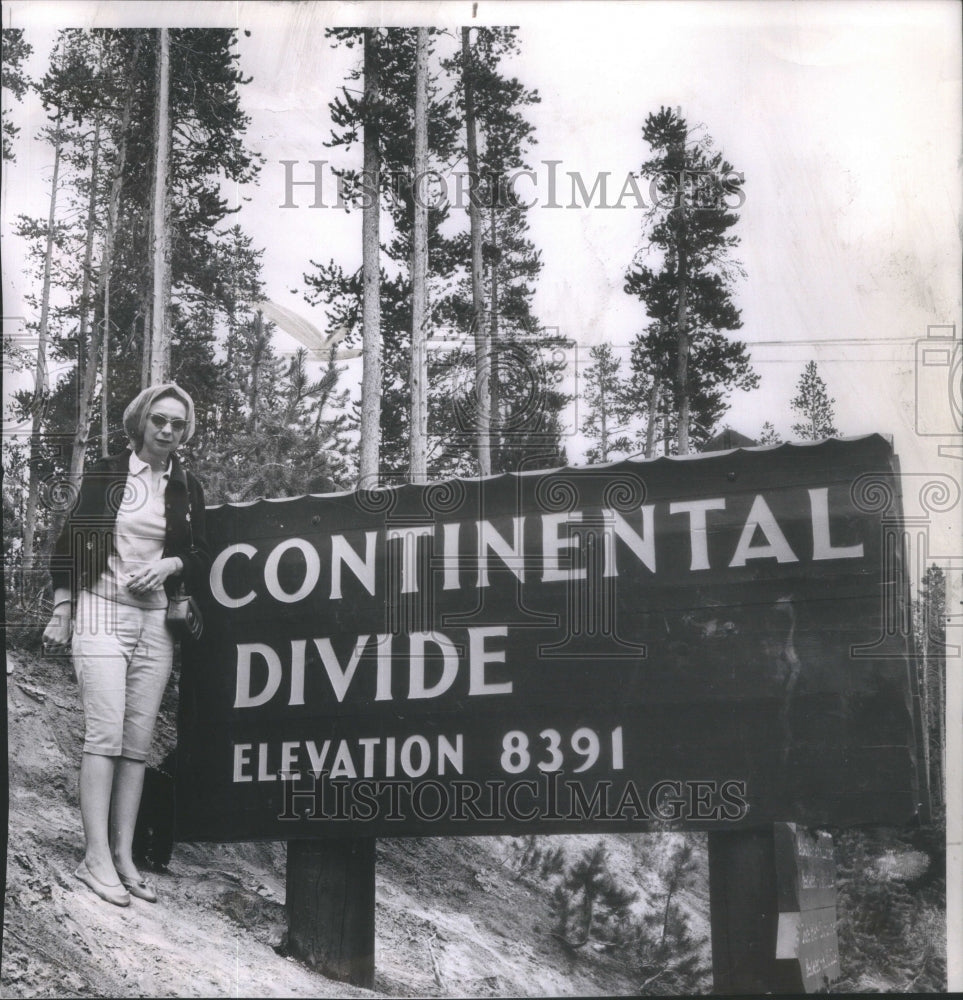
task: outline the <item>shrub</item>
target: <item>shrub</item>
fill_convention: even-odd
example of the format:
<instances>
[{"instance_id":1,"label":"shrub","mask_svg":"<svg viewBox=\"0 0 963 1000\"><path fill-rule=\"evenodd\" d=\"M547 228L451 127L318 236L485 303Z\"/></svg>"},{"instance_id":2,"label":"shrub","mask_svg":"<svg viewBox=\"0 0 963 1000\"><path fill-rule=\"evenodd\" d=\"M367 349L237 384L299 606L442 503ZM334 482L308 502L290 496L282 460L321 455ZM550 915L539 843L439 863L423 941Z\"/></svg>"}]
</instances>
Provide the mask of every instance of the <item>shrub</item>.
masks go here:
<instances>
[{"instance_id":1,"label":"shrub","mask_svg":"<svg viewBox=\"0 0 963 1000\"><path fill-rule=\"evenodd\" d=\"M838 896L838 924L840 963L845 977L834 985L834 991L940 992L946 990L945 922L945 842L942 823L907 831L884 830L844 830L835 833Z\"/></svg>"}]
</instances>

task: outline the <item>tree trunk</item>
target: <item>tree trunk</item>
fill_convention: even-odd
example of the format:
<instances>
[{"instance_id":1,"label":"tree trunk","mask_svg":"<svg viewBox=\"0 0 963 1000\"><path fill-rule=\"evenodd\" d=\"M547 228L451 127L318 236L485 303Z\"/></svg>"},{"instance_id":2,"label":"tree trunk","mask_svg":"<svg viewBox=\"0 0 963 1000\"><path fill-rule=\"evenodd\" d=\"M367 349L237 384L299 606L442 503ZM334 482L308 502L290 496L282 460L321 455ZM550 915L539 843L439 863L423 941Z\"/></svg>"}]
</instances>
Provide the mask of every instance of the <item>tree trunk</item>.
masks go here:
<instances>
[{"instance_id":1,"label":"tree trunk","mask_svg":"<svg viewBox=\"0 0 963 1000\"><path fill-rule=\"evenodd\" d=\"M120 195L123 183L123 174L126 162L127 139L134 89L135 70L140 50L139 35L129 66L127 91L120 124L117 156L112 176L105 244L100 276L103 303L101 345L101 455L106 458L109 448L108 398L109 380L110 309L111 271Z\"/></svg>"},{"instance_id":2,"label":"tree trunk","mask_svg":"<svg viewBox=\"0 0 963 1000\"><path fill-rule=\"evenodd\" d=\"M491 291L489 324L490 376L489 387L490 409L490 429L493 428L496 441L500 445L502 440L499 419L500 400L499 385L499 358L498 354L499 332L498 242L497 227L497 217L495 205L496 198L493 193L491 200L490 217L491 262ZM497 179L493 177L492 184L496 183Z\"/></svg>"},{"instance_id":3,"label":"tree trunk","mask_svg":"<svg viewBox=\"0 0 963 1000\"><path fill-rule=\"evenodd\" d=\"M162 27L159 31L158 49L157 99L155 121L155 165L153 185L152 222L152 263L153 285L150 336L144 375L144 386L167 381L170 370L170 334L168 321L170 292L169 165L171 136L169 99L170 91L170 63L169 30Z\"/></svg>"},{"instance_id":4,"label":"tree trunk","mask_svg":"<svg viewBox=\"0 0 963 1000\"><path fill-rule=\"evenodd\" d=\"M654 457L655 439L655 433L659 418L658 412L660 403L661 375L660 371L657 367L653 374L653 380L648 402L648 413L645 444L645 457L649 459Z\"/></svg>"},{"instance_id":5,"label":"tree trunk","mask_svg":"<svg viewBox=\"0 0 963 1000\"><path fill-rule=\"evenodd\" d=\"M946 801L946 730L945 726L946 718L946 700L945 696L946 674L946 657L944 652L937 661L936 680L936 702L935 711L937 723L937 758L938 776L935 785L937 800L943 806Z\"/></svg>"},{"instance_id":6,"label":"tree trunk","mask_svg":"<svg viewBox=\"0 0 963 1000\"><path fill-rule=\"evenodd\" d=\"M469 187L469 214L471 247L472 321L475 349L476 393L476 448L480 476L488 476L491 472L490 426L491 408L490 377L490 359L491 345L486 323L482 245L482 221L477 189L479 182L474 87L470 41L470 28L463 26L461 35L462 53L462 76L465 100L466 140Z\"/></svg>"},{"instance_id":7,"label":"tree trunk","mask_svg":"<svg viewBox=\"0 0 963 1000\"><path fill-rule=\"evenodd\" d=\"M62 138L60 128L62 115L58 113L55 129L55 155L52 180L42 285L41 308L38 330L37 353L28 472L28 494L23 523L23 570L25 575L34 569L34 536L36 531L39 496L40 451L42 434L42 421L49 392L49 382L46 353L49 334L48 329L52 262Z\"/></svg>"},{"instance_id":8,"label":"tree trunk","mask_svg":"<svg viewBox=\"0 0 963 1000\"><path fill-rule=\"evenodd\" d=\"M648 401L648 416L646 432L645 457L649 459L654 457L655 441L655 433L659 418L659 413L662 375L661 365L656 364L653 374L653 382ZM666 325L664 320L659 320L659 344L664 341L666 330Z\"/></svg>"},{"instance_id":9,"label":"tree trunk","mask_svg":"<svg viewBox=\"0 0 963 1000\"><path fill-rule=\"evenodd\" d=\"M670 396L662 395L662 414L663 432L662 436L663 448L663 453L667 456L671 455L671 419L672 417Z\"/></svg>"},{"instance_id":10,"label":"tree trunk","mask_svg":"<svg viewBox=\"0 0 963 1000\"><path fill-rule=\"evenodd\" d=\"M363 265L362 354L363 362L360 424L359 485L373 488L377 483L380 469L381 411L380 208L380 164L379 131L380 69L374 28L364 29L364 98L365 110L364 133L362 245Z\"/></svg>"},{"instance_id":11,"label":"tree trunk","mask_svg":"<svg viewBox=\"0 0 963 1000\"><path fill-rule=\"evenodd\" d=\"M924 670L923 689L927 695L924 704L924 716L927 720L925 744L929 752L931 795L934 801L941 804L945 803L945 719L946 633L945 624L951 585L951 573L946 573L942 600L935 599L932 588L927 588L927 592L920 604L925 609L924 618L923 653Z\"/></svg>"},{"instance_id":12,"label":"tree trunk","mask_svg":"<svg viewBox=\"0 0 963 1000\"><path fill-rule=\"evenodd\" d=\"M945 682L945 673L941 672L939 679L940 683L937 700L937 741L936 756L938 771L938 778L935 783L937 800L941 805L945 805L946 799L946 785L947 781L946 760L945 700L945 690L942 686Z\"/></svg>"},{"instance_id":13,"label":"tree trunk","mask_svg":"<svg viewBox=\"0 0 963 1000\"><path fill-rule=\"evenodd\" d=\"M919 608L923 618L923 637L919 684L922 715L924 722L923 747L924 767L927 779L932 784L933 774L931 760L931 736L933 728L932 707L930 701L929 638L931 608L928 600L919 601Z\"/></svg>"},{"instance_id":14,"label":"tree trunk","mask_svg":"<svg viewBox=\"0 0 963 1000\"><path fill-rule=\"evenodd\" d=\"M660 942L660 946L664 948L667 937L670 908L673 892L670 888L667 894L666 899L663 917L663 922Z\"/></svg>"},{"instance_id":15,"label":"tree trunk","mask_svg":"<svg viewBox=\"0 0 963 1000\"><path fill-rule=\"evenodd\" d=\"M591 935L592 924L594 913L594 895L591 895L587 886L585 887L583 899L583 936L586 944Z\"/></svg>"},{"instance_id":16,"label":"tree trunk","mask_svg":"<svg viewBox=\"0 0 963 1000\"><path fill-rule=\"evenodd\" d=\"M142 287L139 296L142 312L142 343L143 347L142 362L142 388L150 384L150 346L152 334L152 299L150 289ZM149 222L149 245L153 247L153 223Z\"/></svg>"},{"instance_id":17,"label":"tree trunk","mask_svg":"<svg viewBox=\"0 0 963 1000\"><path fill-rule=\"evenodd\" d=\"M943 645L940 650L939 669L939 731L941 776L943 780L940 791L942 801L946 805L946 780L949 773L955 773L955 768L948 769L948 743L946 721L949 714L953 715L955 725L958 718L959 696L952 693L947 684L947 665L950 651ZM963 592L961 586L963 575L958 569L949 569L945 575L944 598L941 613L943 624L940 634L941 640L944 644L951 615L957 615L963 604Z\"/></svg>"},{"instance_id":18,"label":"tree trunk","mask_svg":"<svg viewBox=\"0 0 963 1000\"><path fill-rule=\"evenodd\" d=\"M261 310L255 313L254 328L254 341L251 359L251 371L248 398L249 411L247 429L249 433L254 433L258 430L259 414L258 410L259 388L261 366L265 344L264 340L263 317Z\"/></svg>"},{"instance_id":19,"label":"tree trunk","mask_svg":"<svg viewBox=\"0 0 963 1000\"><path fill-rule=\"evenodd\" d=\"M427 482L427 363L426 337L427 313L427 204L422 189L427 169L427 67L428 51L427 28L417 28L417 35L414 126L413 201L413 239L411 272L412 284L412 310L410 392L411 398L409 480L414 483Z\"/></svg>"},{"instance_id":20,"label":"tree trunk","mask_svg":"<svg viewBox=\"0 0 963 1000\"><path fill-rule=\"evenodd\" d=\"M599 445L600 461L604 463L608 461L609 442L608 423L608 415L607 410L608 404L604 385L600 387L599 399L600 403L600 440Z\"/></svg>"},{"instance_id":21,"label":"tree trunk","mask_svg":"<svg viewBox=\"0 0 963 1000\"><path fill-rule=\"evenodd\" d=\"M687 251L680 245L679 254L679 292L677 321L678 327L678 351L677 382L679 398L679 405L677 435L678 454L685 455L689 453L689 421L690 407L687 371L688 367L689 341L687 326L687 294L688 290Z\"/></svg>"},{"instance_id":22,"label":"tree trunk","mask_svg":"<svg viewBox=\"0 0 963 1000\"><path fill-rule=\"evenodd\" d=\"M101 370L101 392L100 409L101 437L101 457L107 457L109 453L109 429L108 406L109 371L110 327L110 255L105 248L105 259L102 266L106 271L106 278L103 296L103 305L100 366Z\"/></svg>"},{"instance_id":23,"label":"tree trunk","mask_svg":"<svg viewBox=\"0 0 963 1000\"><path fill-rule=\"evenodd\" d=\"M100 146L101 121L98 115L93 139L84 260L83 266L78 335L77 381L79 387L75 428L68 474L72 483L79 483L83 470L88 440L92 406L100 353L99 326L96 320L96 308L93 322L88 333L88 317L90 309L91 275L93 263L93 248L96 225L96 203Z\"/></svg>"},{"instance_id":24,"label":"tree trunk","mask_svg":"<svg viewBox=\"0 0 963 1000\"><path fill-rule=\"evenodd\" d=\"M690 404L688 388L688 361L690 345L687 314L687 301L689 276L688 271L689 262L687 240L686 200L685 147L682 143L679 160L681 165L678 189L676 197L676 209L678 213L678 255L677 362L678 419L677 436L677 454L684 455L689 454L689 426Z\"/></svg>"}]
</instances>

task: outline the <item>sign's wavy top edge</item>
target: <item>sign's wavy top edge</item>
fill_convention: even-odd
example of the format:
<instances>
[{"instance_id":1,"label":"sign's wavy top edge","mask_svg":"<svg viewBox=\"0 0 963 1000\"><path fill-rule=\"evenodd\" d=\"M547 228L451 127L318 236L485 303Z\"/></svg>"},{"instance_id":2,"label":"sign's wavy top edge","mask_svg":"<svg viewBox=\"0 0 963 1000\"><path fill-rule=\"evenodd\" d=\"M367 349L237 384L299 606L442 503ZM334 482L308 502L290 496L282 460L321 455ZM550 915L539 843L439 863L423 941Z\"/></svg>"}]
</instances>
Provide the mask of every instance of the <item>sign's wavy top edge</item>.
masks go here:
<instances>
[{"instance_id":1,"label":"sign's wavy top edge","mask_svg":"<svg viewBox=\"0 0 963 1000\"><path fill-rule=\"evenodd\" d=\"M873 432L861 435L838 436L812 441L791 441L768 445L743 446L727 449L691 453L686 455L662 455L649 459L632 456L603 463L561 466L552 468L527 470L498 473L483 477L470 477L456 476L418 484L410 483L387 484L365 489L369 492L395 491L417 489L438 488L452 482L468 483L489 482L512 478L526 478L563 473L583 474L594 469L611 469L623 466L655 466L659 464L713 460L738 453L777 452L798 449L825 449L840 443L851 444L875 440L885 445L889 452L893 454L893 439L891 435L879 432ZM302 494L296 496L275 498L263 497L242 501L227 501L207 505L208 511L223 508L246 508L260 503L279 504L290 503L310 497L330 499L350 496L360 491L357 487L349 490Z\"/></svg>"}]
</instances>

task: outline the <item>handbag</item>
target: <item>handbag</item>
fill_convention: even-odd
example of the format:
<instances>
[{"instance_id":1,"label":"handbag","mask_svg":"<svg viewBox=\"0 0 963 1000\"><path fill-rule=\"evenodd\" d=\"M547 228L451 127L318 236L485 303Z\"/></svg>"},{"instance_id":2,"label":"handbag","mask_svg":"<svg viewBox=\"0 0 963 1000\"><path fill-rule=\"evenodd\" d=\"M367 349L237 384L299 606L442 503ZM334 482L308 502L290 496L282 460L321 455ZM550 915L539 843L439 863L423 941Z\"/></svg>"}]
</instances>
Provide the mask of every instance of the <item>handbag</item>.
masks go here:
<instances>
[{"instance_id":1,"label":"handbag","mask_svg":"<svg viewBox=\"0 0 963 1000\"><path fill-rule=\"evenodd\" d=\"M197 601L187 593L186 589L182 583L173 596L169 600L166 617L167 624L176 638L199 640L203 631L203 618Z\"/></svg>"},{"instance_id":2,"label":"handbag","mask_svg":"<svg viewBox=\"0 0 963 1000\"><path fill-rule=\"evenodd\" d=\"M180 582L174 594L169 599L166 617L167 625L176 638L182 640L190 638L196 641L201 637L203 630L203 617L198 602L188 592L184 583ZM190 552L195 553L192 524L192 513L189 490L188 492L188 523L190 534Z\"/></svg>"}]
</instances>

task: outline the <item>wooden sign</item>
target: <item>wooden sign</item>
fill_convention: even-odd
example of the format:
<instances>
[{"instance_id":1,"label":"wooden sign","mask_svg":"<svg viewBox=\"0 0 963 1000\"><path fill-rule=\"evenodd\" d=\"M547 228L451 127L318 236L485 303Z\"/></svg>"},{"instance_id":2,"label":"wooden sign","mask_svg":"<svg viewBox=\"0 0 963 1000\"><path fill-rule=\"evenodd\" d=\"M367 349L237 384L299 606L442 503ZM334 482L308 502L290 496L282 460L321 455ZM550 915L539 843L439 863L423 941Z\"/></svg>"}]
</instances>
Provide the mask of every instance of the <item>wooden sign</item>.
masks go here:
<instances>
[{"instance_id":1,"label":"wooden sign","mask_svg":"<svg viewBox=\"0 0 963 1000\"><path fill-rule=\"evenodd\" d=\"M887 441L877 437L746 450L361 492L222 505L207 513L214 556L202 641L184 648L179 727L179 837L226 840L646 829L667 822L686 829L732 829L789 819L804 824L904 823L926 799L917 779L914 709L905 633L898 625L907 596L898 531L900 512L896 459Z\"/></svg>"},{"instance_id":2,"label":"wooden sign","mask_svg":"<svg viewBox=\"0 0 963 1000\"><path fill-rule=\"evenodd\" d=\"M820 832L814 835L792 823L775 824L774 841L779 915L778 919L776 953L777 960L790 960L798 964L798 972L803 990L808 993L824 989L827 983L841 976L838 951L835 873L832 838L828 833Z\"/></svg>"}]
</instances>

